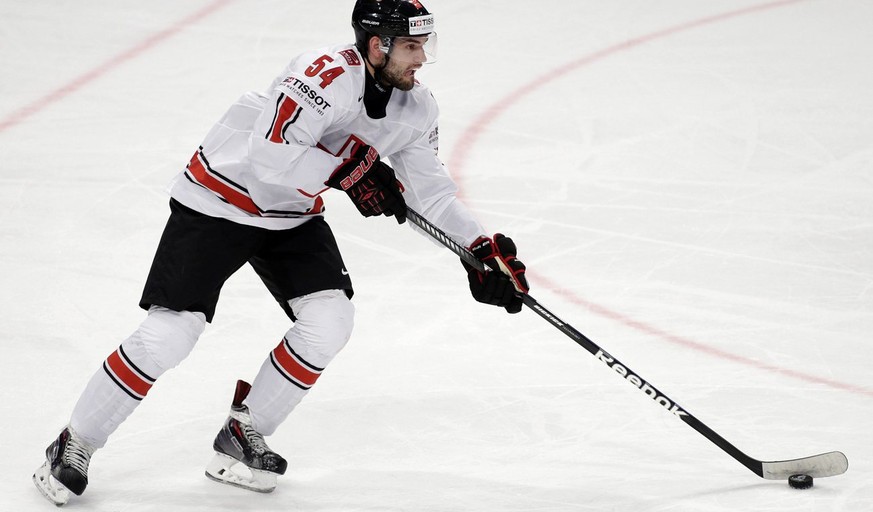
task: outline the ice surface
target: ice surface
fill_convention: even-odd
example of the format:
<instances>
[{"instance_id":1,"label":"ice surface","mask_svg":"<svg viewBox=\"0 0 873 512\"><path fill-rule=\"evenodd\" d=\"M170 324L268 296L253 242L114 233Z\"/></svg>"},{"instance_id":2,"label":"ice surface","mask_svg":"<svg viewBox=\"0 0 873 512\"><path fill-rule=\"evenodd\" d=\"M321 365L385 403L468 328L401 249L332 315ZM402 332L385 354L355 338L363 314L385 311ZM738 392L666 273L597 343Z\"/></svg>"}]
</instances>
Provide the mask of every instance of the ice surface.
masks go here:
<instances>
[{"instance_id":1,"label":"ice surface","mask_svg":"<svg viewBox=\"0 0 873 512\"><path fill-rule=\"evenodd\" d=\"M843 0L786 2L639 0L557 2L431 0L439 25L439 62L420 73L442 106L441 154L462 187L463 196L489 228L515 238L537 299L624 362L741 449L762 460L791 459L833 450L845 451L851 464L844 476L818 480L810 492L762 480L630 386L529 310L512 317L472 302L458 259L390 219L362 219L341 194L327 194L328 213L356 285L357 326L352 340L269 444L290 461L275 493L264 496L216 485L202 474L237 378L250 378L289 325L249 268L228 281L215 319L188 360L162 377L140 408L93 458L90 488L67 508L100 511L649 511L873 511L873 385L870 378L873 315L873 3ZM29 481L45 447L64 425L83 386L100 363L143 319L136 303L167 214L165 185L184 165L218 115L243 91L263 88L299 50L350 39L350 3L283 0L25 2L6 0L0 3L0 295L3 417L0 435L7 471L0 484L0 510L51 510Z\"/></svg>"}]
</instances>

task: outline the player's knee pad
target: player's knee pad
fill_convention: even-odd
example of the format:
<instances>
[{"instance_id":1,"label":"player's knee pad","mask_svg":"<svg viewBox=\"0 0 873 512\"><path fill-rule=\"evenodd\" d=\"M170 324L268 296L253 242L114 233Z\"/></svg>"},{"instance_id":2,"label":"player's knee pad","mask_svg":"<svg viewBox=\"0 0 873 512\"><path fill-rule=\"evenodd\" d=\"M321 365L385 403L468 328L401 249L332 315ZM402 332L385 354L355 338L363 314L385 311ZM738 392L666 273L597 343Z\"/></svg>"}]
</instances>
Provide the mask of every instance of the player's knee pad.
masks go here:
<instances>
[{"instance_id":1,"label":"player's knee pad","mask_svg":"<svg viewBox=\"0 0 873 512\"><path fill-rule=\"evenodd\" d=\"M296 352L310 364L323 368L345 345L349 339L353 328L355 308L343 290L324 290L293 299L289 302L296 319L294 326L286 334L287 341Z\"/></svg>"},{"instance_id":2,"label":"player's knee pad","mask_svg":"<svg viewBox=\"0 0 873 512\"><path fill-rule=\"evenodd\" d=\"M160 307L152 307L146 318L135 332L122 343L120 348L124 356L141 371L153 379L157 379L164 372L177 366L191 351L205 328L205 317L202 313L185 311L179 312Z\"/></svg>"}]
</instances>

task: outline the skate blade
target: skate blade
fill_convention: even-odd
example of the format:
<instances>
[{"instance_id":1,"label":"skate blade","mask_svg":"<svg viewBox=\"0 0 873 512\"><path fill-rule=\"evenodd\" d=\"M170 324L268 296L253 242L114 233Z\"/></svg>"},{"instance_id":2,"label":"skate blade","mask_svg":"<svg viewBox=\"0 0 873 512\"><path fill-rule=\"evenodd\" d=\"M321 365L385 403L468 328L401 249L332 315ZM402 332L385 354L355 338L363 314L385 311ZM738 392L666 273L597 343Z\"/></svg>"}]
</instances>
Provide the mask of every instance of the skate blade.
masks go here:
<instances>
[{"instance_id":1,"label":"skate blade","mask_svg":"<svg viewBox=\"0 0 873 512\"><path fill-rule=\"evenodd\" d=\"M277 487L277 475L274 473L250 468L236 459L217 452L207 467L205 473L208 478L217 482L261 493L270 493Z\"/></svg>"},{"instance_id":2,"label":"skate blade","mask_svg":"<svg viewBox=\"0 0 873 512\"><path fill-rule=\"evenodd\" d=\"M70 497L70 492L67 488L51 475L50 467L47 461L42 466L35 471L32 478L36 487L44 497L59 507L65 505L68 501Z\"/></svg>"}]
</instances>

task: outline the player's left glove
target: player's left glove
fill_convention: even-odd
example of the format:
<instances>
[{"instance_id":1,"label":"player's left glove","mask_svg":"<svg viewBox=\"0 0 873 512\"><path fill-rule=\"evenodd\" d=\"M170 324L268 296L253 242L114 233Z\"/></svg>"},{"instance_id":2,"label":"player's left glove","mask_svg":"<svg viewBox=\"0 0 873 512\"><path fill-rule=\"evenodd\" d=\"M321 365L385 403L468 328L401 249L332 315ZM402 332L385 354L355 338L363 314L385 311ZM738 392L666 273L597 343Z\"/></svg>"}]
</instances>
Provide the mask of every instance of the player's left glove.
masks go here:
<instances>
[{"instance_id":1,"label":"player's left glove","mask_svg":"<svg viewBox=\"0 0 873 512\"><path fill-rule=\"evenodd\" d=\"M492 238L481 236L470 246L470 251L490 269L483 273L462 260L462 263L467 270L471 293L476 300L483 303L504 307L510 313L517 313L521 310L523 302L520 294L527 294L529 287L525 276L526 266L516 258L517 249L513 240L497 232Z\"/></svg>"},{"instance_id":2,"label":"player's left glove","mask_svg":"<svg viewBox=\"0 0 873 512\"><path fill-rule=\"evenodd\" d=\"M363 216L367 217L380 215L395 216L398 223L402 225L406 220L407 207L393 169L382 162L376 149L368 145L361 144L354 148L351 156L343 161L334 171L325 183L329 187L345 191Z\"/></svg>"}]
</instances>

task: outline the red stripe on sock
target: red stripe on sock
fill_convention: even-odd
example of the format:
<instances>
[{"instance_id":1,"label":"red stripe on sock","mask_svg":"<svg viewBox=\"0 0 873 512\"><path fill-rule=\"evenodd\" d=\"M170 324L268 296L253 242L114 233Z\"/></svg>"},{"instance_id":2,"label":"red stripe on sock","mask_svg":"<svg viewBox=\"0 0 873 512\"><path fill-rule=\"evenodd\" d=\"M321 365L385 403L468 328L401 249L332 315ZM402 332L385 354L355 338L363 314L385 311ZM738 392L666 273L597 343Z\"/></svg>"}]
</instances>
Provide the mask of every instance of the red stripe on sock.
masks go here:
<instances>
[{"instance_id":1,"label":"red stripe on sock","mask_svg":"<svg viewBox=\"0 0 873 512\"><path fill-rule=\"evenodd\" d=\"M288 375L304 385L311 386L315 383L320 375L320 372L316 372L305 366L294 357L287 349L285 345L285 339L273 350L274 359Z\"/></svg>"},{"instance_id":2,"label":"red stripe on sock","mask_svg":"<svg viewBox=\"0 0 873 512\"><path fill-rule=\"evenodd\" d=\"M118 351L114 351L106 360L108 366L121 383L129 389L133 393L144 398L153 385L129 368L122 359Z\"/></svg>"}]
</instances>

